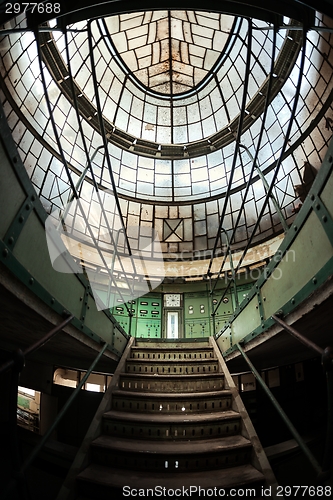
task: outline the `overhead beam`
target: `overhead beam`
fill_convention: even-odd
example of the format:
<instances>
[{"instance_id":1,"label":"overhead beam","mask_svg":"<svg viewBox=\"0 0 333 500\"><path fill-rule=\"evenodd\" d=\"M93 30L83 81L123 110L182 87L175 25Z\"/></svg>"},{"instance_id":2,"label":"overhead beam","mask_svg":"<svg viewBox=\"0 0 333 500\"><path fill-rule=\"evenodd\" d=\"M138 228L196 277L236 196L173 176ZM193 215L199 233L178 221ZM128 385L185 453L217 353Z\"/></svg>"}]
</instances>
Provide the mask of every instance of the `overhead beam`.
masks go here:
<instances>
[{"instance_id":1,"label":"overhead beam","mask_svg":"<svg viewBox=\"0 0 333 500\"><path fill-rule=\"evenodd\" d=\"M174 0L160 0L157 8L155 0L147 0L141 3L134 0L94 0L47 0L39 3L39 9L32 10L32 4L27 8L28 26L33 28L40 24L56 17L62 26L78 22L83 20L109 16L115 14L149 10L194 10L214 12L261 19L268 22L277 23L282 16L286 16L308 25L314 11L319 11L330 16L332 12L333 0L306 0L302 2L295 0L280 0L279 2L263 0L251 0L243 1L225 0L218 3L214 0L207 0L204 4L197 0L183 0L181 4ZM5 4L0 9L0 22L5 22L16 16L12 9L7 9ZM53 4L53 8L44 9L40 7L41 3Z\"/></svg>"}]
</instances>

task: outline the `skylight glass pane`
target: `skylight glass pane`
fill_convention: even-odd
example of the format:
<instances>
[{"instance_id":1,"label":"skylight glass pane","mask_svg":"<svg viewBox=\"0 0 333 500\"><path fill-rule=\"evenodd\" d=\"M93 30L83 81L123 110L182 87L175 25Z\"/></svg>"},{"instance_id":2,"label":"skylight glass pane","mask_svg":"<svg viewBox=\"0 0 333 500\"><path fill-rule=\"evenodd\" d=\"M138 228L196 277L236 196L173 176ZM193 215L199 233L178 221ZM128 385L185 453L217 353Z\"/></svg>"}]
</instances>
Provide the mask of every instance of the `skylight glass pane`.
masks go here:
<instances>
[{"instance_id":1,"label":"skylight glass pane","mask_svg":"<svg viewBox=\"0 0 333 500\"><path fill-rule=\"evenodd\" d=\"M70 27L81 31L68 31L70 61L67 61L64 33L40 33L42 62L47 91L44 95L36 45L33 33L13 34L6 37L2 56L1 74L11 99L5 102L5 110L16 142L28 173L47 210L65 205L70 193L70 184L62 158L66 159L71 178L75 183L87 164L86 149L92 161L93 173L103 189L112 189L112 177L122 204L126 224L148 219L143 215L149 213L149 223L162 226L163 217L144 209L160 203L172 206L165 217L173 219L185 218L183 241L173 243L173 248L195 248L209 242L196 226L197 241L192 240L194 225L192 213L197 205L215 203L217 208L212 210L212 220L219 220L222 214L226 189L231 188L223 222L230 231L237 220L247 183L253 170L253 177L235 238L235 245L245 243L263 205L266 193L246 149L237 154L235 140L243 97L248 49L249 21L217 13L186 11L157 11L122 14L91 22L91 41L94 51L89 50L89 33L86 21ZM286 53L295 55L284 73L273 81L278 88L268 104L268 112L264 121L265 99L273 49L274 33L266 21L252 20L253 25L245 119L239 141L255 156L258 147L257 163L270 183L273 179L288 125L293 120L290 139L273 191L287 217L292 220L296 185L302 182L304 160L311 161L317 169L323 158L326 145L331 136L329 117L330 105L326 101L332 90L332 46L330 34L311 30L307 34L305 69L295 116L291 116L299 73L301 36L298 30L280 29L276 35L275 58L276 72L287 64ZM257 239L282 228L270 202ZM83 133L81 137L71 91L69 68L73 73ZM82 191L88 209L91 202L92 175L89 169ZM101 118L109 144L108 153L95 150L103 144L99 118L98 99L102 110ZM60 152L49 114L47 98L50 104L61 147ZM128 214L129 206L122 196L136 201L135 214ZM101 215L96 212L96 230L106 227ZM324 119L318 120L323 106L327 106ZM93 71L99 84L94 88ZM211 221L208 237L213 238ZM318 18L316 22L324 26L323 20Z\"/></svg>"}]
</instances>

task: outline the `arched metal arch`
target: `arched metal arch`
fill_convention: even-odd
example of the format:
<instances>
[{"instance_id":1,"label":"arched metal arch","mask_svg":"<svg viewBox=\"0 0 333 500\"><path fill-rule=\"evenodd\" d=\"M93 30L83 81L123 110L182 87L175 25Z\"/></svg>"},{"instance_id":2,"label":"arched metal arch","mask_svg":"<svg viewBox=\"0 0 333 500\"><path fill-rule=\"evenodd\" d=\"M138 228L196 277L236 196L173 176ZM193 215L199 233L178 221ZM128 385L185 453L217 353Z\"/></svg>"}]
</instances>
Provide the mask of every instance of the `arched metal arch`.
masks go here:
<instances>
[{"instance_id":1,"label":"arched metal arch","mask_svg":"<svg viewBox=\"0 0 333 500\"><path fill-rule=\"evenodd\" d=\"M317 10L330 16L332 14L333 0L308 0L301 2L294 0L281 0L277 2L273 0L249 0L245 2L239 1L225 0L218 3L214 0L206 0L205 4L197 0L183 0L181 4L174 0L161 0L158 5L158 10L178 9L187 10L202 10L218 12L240 16L251 17L274 23L281 21L284 16L300 21L303 25L310 26L313 12ZM44 3L57 4L56 15L60 26L66 26L83 20L109 16L115 14L147 10L157 10L155 0L140 2L129 0L113 0L109 1L97 0L44 0ZM30 7L27 8L28 26L32 28L55 17L53 9L49 8L47 12L32 12ZM5 1L0 7L0 22L6 22L15 15L5 12Z\"/></svg>"}]
</instances>

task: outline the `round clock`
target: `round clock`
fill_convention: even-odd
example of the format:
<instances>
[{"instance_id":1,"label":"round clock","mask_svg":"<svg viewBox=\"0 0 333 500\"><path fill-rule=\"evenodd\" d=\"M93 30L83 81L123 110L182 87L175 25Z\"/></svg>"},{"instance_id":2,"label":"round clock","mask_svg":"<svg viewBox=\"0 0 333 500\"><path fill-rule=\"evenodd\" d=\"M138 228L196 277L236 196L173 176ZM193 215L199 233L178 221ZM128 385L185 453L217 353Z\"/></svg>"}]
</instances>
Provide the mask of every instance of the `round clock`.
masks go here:
<instances>
[{"instance_id":1,"label":"round clock","mask_svg":"<svg viewBox=\"0 0 333 500\"><path fill-rule=\"evenodd\" d=\"M180 307L180 294L165 294L164 299L164 303L165 307Z\"/></svg>"}]
</instances>

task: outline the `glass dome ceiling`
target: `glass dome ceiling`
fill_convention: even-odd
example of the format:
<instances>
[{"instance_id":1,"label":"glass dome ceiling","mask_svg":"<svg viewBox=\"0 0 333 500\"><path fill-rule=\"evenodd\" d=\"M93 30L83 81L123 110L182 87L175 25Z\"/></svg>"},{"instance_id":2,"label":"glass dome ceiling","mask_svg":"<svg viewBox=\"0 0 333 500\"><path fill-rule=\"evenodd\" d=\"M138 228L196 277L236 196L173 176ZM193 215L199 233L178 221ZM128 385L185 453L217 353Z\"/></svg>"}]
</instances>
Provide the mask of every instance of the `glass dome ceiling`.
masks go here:
<instances>
[{"instance_id":1,"label":"glass dome ceiling","mask_svg":"<svg viewBox=\"0 0 333 500\"><path fill-rule=\"evenodd\" d=\"M29 175L48 212L65 207L73 186L80 180L80 196L88 206L92 205L92 190L98 185L108 213L107 190L117 194L124 227L146 226L155 228L159 235L165 258L203 258L216 247L221 226L228 232L233 250L265 240L282 232L281 214L287 225L291 223L298 202L294 187L302 183L305 163L309 162L318 169L323 159L331 132L324 115L332 109L332 34L325 30L333 25L331 20L317 13L312 30L303 31L300 23L286 18L279 27L265 21L213 12L159 10L122 14L71 24L59 31L55 19L37 30L37 42L32 32L6 33L2 53L2 98L10 126ZM6 29L23 28L27 25L24 17L19 17ZM96 221L96 235L105 234L105 225ZM134 249L139 238L132 231L128 241ZM281 212L267 195L268 190L273 194Z\"/></svg>"},{"instance_id":2,"label":"glass dome ceiling","mask_svg":"<svg viewBox=\"0 0 333 500\"><path fill-rule=\"evenodd\" d=\"M221 58L233 24L233 17L215 13L184 11L150 11L109 17L103 20L105 32L109 33L110 52L116 56L117 52L133 75L146 87L152 91L170 96L188 92L201 83L210 75L216 64Z\"/></svg>"}]
</instances>

